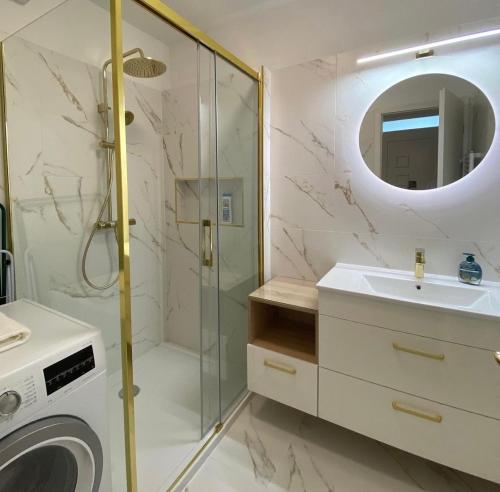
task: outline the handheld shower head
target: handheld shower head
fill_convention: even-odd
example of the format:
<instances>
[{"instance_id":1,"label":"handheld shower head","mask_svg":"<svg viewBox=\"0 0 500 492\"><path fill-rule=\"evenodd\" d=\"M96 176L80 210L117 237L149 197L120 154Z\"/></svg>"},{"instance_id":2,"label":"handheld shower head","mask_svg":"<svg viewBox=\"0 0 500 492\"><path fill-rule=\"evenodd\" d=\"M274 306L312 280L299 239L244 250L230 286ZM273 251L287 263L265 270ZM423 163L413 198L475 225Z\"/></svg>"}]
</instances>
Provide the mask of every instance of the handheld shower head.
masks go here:
<instances>
[{"instance_id":1,"label":"handheld shower head","mask_svg":"<svg viewBox=\"0 0 500 492\"><path fill-rule=\"evenodd\" d=\"M141 55L124 61L123 69L125 73L133 77L144 78L152 78L157 77L165 73L167 68L165 63L146 56Z\"/></svg>"},{"instance_id":2,"label":"handheld shower head","mask_svg":"<svg viewBox=\"0 0 500 492\"><path fill-rule=\"evenodd\" d=\"M125 122L126 126L128 126L134 121L135 117L134 113L132 111L126 110L125 113Z\"/></svg>"}]
</instances>

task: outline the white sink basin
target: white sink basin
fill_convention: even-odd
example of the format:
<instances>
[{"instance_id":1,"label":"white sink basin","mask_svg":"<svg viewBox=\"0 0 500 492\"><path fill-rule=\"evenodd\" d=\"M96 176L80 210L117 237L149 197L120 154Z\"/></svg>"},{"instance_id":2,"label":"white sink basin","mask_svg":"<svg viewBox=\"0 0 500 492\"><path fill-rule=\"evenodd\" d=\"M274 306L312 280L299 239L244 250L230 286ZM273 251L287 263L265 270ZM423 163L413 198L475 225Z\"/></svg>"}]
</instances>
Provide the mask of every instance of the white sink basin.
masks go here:
<instances>
[{"instance_id":1,"label":"white sink basin","mask_svg":"<svg viewBox=\"0 0 500 492\"><path fill-rule=\"evenodd\" d=\"M430 274L426 274L424 279L417 280L412 272L345 264L339 263L323 277L317 285L318 288L390 300L390 301L424 305L430 308L458 311L491 317L500 317L500 284L493 282L485 282L478 286L474 286L461 283L453 277Z\"/></svg>"}]
</instances>

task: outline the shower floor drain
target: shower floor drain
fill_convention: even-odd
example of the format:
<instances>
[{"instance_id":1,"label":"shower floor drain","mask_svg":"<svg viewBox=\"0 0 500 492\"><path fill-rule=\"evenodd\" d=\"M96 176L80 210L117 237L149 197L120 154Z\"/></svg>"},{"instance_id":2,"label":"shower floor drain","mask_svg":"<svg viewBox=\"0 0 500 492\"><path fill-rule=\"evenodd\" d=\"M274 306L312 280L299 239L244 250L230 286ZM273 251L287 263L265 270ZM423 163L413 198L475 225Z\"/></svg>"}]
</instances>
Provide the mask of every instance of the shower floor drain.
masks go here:
<instances>
[{"instance_id":1,"label":"shower floor drain","mask_svg":"<svg viewBox=\"0 0 500 492\"><path fill-rule=\"evenodd\" d=\"M133 385L133 396L136 397L140 392L140 387L136 385ZM123 387L119 392L118 394L119 398L123 399Z\"/></svg>"}]
</instances>

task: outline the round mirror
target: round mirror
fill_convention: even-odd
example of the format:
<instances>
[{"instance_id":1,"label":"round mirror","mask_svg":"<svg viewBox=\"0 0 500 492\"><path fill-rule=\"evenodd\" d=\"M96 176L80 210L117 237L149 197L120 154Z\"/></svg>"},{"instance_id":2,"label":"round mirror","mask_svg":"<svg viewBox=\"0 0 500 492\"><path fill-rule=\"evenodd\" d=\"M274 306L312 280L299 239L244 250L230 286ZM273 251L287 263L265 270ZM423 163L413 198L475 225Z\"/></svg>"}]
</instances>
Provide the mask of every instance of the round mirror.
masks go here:
<instances>
[{"instance_id":1,"label":"round mirror","mask_svg":"<svg viewBox=\"0 0 500 492\"><path fill-rule=\"evenodd\" d=\"M488 99L478 87L459 77L443 74L431 74L413 77L391 87L376 99L364 117L360 130L359 143L362 155L366 164L373 173L391 185L405 189L424 190L445 186L464 177L479 165L490 148L495 130L495 119L493 109Z\"/></svg>"}]
</instances>

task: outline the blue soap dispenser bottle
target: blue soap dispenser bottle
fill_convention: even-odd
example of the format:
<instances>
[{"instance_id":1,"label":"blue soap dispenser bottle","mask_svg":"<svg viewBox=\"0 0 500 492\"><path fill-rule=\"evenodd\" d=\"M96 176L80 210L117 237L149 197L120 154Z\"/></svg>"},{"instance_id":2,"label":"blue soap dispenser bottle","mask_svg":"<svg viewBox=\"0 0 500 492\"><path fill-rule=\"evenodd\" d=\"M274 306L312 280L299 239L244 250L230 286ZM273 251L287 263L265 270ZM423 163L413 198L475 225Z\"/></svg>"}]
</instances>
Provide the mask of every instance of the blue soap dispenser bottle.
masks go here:
<instances>
[{"instance_id":1,"label":"blue soap dispenser bottle","mask_svg":"<svg viewBox=\"0 0 500 492\"><path fill-rule=\"evenodd\" d=\"M460 263L459 268L458 275L459 281L465 283L475 285L480 285L482 278L482 269L480 265L475 261L475 255L472 253L463 253L466 257L466 259Z\"/></svg>"}]
</instances>

